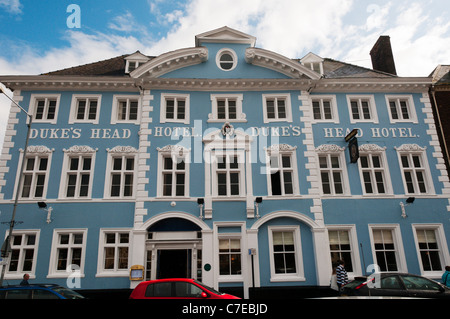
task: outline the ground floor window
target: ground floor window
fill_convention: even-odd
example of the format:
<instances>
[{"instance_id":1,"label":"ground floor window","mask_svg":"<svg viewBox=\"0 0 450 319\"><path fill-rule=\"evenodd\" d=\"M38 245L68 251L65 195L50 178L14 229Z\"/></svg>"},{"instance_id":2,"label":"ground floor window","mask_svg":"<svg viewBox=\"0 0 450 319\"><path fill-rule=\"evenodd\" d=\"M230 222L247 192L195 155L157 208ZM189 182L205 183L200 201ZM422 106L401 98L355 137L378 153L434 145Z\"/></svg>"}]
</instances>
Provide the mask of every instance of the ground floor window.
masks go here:
<instances>
[{"instance_id":1,"label":"ground floor window","mask_svg":"<svg viewBox=\"0 0 450 319\"><path fill-rule=\"evenodd\" d=\"M445 243L442 238L443 236L442 225L428 225L420 226L416 225L415 228L416 244L418 248L419 261L420 261L422 270L425 272L442 272L443 268L443 260L444 260L442 247Z\"/></svg>"},{"instance_id":2,"label":"ground floor window","mask_svg":"<svg viewBox=\"0 0 450 319\"><path fill-rule=\"evenodd\" d=\"M333 266L337 265L338 260L343 260L345 264L345 268L347 272L353 272L352 252L350 239L350 235L348 230L329 230L328 233L329 237L331 258Z\"/></svg>"},{"instance_id":3,"label":"ground floor window","mask_svg":"<svg viewBox=\"0 0 450 319\"><path fill-rule=\"evenodd\" d=\"M86 239L87 232L85 229L75 230L63 229L65 230L54 230L54 233L52 246L51 257L50 276L61 276L65 277L72 271L79 271L83 273L85 259Z\"/></svg>"},{"instance_id":4,"label":"ground floor window","mask_svg":"<svg viewBox=\"0 0 450 319\"><path fill-rule=\"evenodd\" d=\"M219 263L220 275L241 275L241 244L240 239L235 239L228 238L224 239L219 239Z\"/></svg>"},{"instance_id":5,"label":"ground floor window","mask_svg":"<svg viewBox=\"0 0 450 319\"><path fill-rule=\"evenodd\" d=\"M8 274L14 274L33 273L35 268L37 251L38 239L38 232L14 232L12 236L10 241L11 251L11 258L9 264L8 270Z\"/></svg>"},{"instance_id":6,"label":"ground floor window","mask_svg":"<svg viewBox=\"0 0 450 319\"><path fill-rule=\"evenodd\" d=\"M271 277L271 281L279 281L300 280L303 275L303 269L301 253L300 231L298 226L287 226L285 227L281 226L279 227L269 227L269 243L270 255Z\"/></svg>"}]
</instances>

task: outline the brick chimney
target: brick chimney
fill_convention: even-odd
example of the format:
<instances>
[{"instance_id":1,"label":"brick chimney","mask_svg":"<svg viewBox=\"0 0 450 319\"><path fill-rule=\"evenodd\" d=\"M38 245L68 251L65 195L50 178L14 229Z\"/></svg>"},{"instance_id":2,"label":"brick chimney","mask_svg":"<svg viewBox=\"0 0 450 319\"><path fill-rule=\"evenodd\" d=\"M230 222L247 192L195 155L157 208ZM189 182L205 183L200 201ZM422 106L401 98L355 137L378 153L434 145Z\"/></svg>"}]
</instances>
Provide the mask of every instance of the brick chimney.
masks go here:
<instances>
[{"instance_id":1,"label":"brick chimney","mask_svg":"<svg viewBox=\"0 0 450 319\"><path fill-rule=\"evenodd\" d=\"M370 52L371 57L372 61L373 69L376 70L392 74L397 75L391 44L389 36L380 36L378 40Z\"/></svg>"}]
</instances>

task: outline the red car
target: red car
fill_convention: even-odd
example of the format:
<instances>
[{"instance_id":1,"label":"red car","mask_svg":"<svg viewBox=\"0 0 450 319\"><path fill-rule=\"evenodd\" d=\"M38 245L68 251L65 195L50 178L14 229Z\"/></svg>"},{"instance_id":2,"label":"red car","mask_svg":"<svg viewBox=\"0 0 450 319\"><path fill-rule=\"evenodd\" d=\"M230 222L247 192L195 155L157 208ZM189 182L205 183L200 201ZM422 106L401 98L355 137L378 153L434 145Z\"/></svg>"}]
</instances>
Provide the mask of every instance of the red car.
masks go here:
<instances>
[{"instance_id":1,"label":"red car","mask_svg":"<svg viewBox=\"0 0 450 319\"><path fill-rule=\"evenodd\" d=\"M219 292L194 279L180 278L173 278L171 279L164 279L141 282L132 292L129 298L132 299L240 299L239 297Z\"/></svg>"}]
</instances>

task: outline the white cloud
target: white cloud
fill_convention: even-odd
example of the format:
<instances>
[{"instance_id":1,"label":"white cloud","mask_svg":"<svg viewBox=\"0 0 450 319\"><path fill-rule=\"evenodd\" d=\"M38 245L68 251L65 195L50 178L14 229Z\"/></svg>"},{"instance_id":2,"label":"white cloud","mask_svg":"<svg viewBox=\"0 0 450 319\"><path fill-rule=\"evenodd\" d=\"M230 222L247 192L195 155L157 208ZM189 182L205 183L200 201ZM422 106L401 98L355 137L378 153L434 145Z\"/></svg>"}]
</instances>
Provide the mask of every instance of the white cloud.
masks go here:
<instances>
[{"instance_id":1,"label":"white cloud","mask_svg":"<svg viewBox=\"0 0 450 319\"><path fill-rule=\"evenodd\" d=\"M9 12L13 14L21 14L22 12L22 4L21 6L20 0L0 0L0 8L3 7Z\"/></svg>"}]
</instances>

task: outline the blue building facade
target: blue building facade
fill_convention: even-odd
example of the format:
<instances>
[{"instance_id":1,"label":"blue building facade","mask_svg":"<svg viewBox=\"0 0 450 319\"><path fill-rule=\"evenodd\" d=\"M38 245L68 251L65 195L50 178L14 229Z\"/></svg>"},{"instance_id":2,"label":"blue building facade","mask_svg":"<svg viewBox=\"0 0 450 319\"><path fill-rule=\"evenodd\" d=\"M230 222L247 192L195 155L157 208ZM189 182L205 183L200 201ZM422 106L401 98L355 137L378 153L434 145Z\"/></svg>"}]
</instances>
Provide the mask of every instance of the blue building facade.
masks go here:
<instances>
[{"instance_id":1,"label":"blue building facade","mask_svg":"<svg viewBox=\"0 0 450 319\"><path fill-rule=\"evenodd\" d=\"M329 286L333 262L343 258L350 277L363 274L375 267L382 271L408 272L438 279L450 261L448 247L449 181L435 126L429 95L430 78L404 78L323 58L311 53L301 59L293 59L256 47L254 37L226 27L195 36L195 47L176 50L154 57L137 53L37 76L3 76L0 81L14 92L14 99L33 116L29 145L24 158L27 116L12 104L0 162L0 220L9 223L16 194L19 201L11 245L12 255L6 266L5 280L13 282L27 272L35 282L54 282L82 289L133 289L140 281L130 277L130 269L143 269L143 280L173 277L192 277L216 288L238 287L247 298L251 287L273 287ZM344 140L352 131L356 134L357 144ZM1 224L0 236L7 237L9 225ZM46 202L46 212L37 207L36 202ZM16 186L22 173L22 184Z\"/></svg>"}]
</instances>

